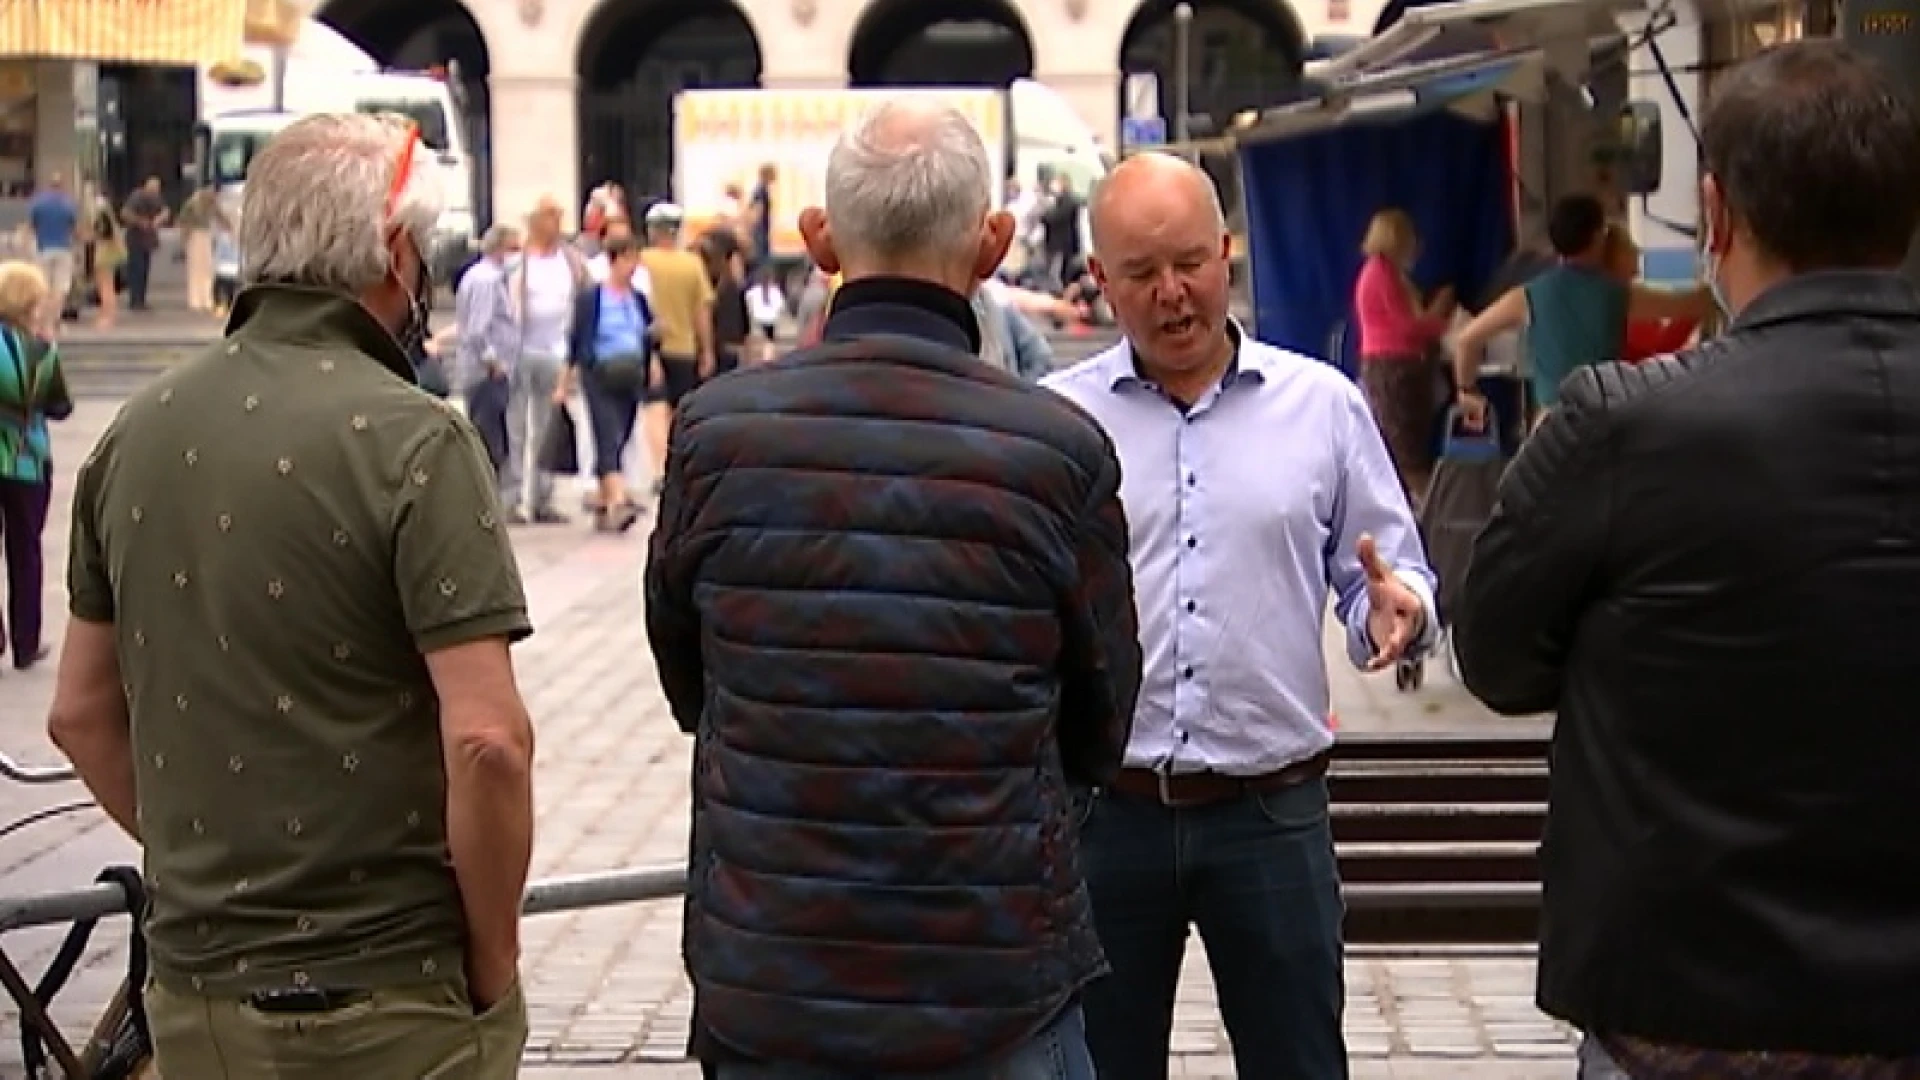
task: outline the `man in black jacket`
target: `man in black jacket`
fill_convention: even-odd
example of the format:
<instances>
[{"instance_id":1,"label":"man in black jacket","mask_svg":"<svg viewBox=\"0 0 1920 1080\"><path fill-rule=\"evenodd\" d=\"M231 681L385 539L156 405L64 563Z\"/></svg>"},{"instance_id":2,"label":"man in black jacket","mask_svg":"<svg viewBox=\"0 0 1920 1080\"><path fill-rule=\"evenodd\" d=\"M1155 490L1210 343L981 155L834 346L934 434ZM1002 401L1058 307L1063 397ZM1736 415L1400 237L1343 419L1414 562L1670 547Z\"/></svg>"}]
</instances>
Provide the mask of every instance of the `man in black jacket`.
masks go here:
<instances>
[{"instance_id":1,"label":"man in black jacket","mask_svg":"<svg viewBox=\"0 0 1920 1080\"><path fill-rule=\"evenodd\" d=\"M1832 40L1808 40L1766 52L1720 79L1703 131L1707 277L1733 319L1726 336L1678 357L1580 371L1564 385L1561 405L1507 472L1496 514L1476 546L1454 630L1465 683L1495 710L1516 715L1556 708L1538 993L1542 1008L1587 1030L1584 1077L1920 1077L1920 726L1911 700L1920 573L1920 293L1895 271L1920 220L1920 122L1906 99L1868 62Z\"/></svg>"},{"instance_id":2,"label":"man in black jacket","mask_svg":"<svg viewBox=\"0 0 1920 1080\"><path fill-rule=\"evenodd\" d=\"M646 572L649 634L663 684L679 724L697 737L684 955L698 994L695 1049L724 1079L919 1074L1023 1080L1091 1080L1077 994L1106 969L1077 862L1072 787L1103 784L1118 771L1141 673L1117 457L1099 426L1066 400L976 359L981 337L966 296L1002 262L1014 222L989 208L990 166L979 136L955 109L908 100L883 106L842 139L829 158L825 209L803 213L800 228L818 265L843 276L819 346L720 379L686 399L675 420L660 516Z\"/></svg>"}]
</instances>

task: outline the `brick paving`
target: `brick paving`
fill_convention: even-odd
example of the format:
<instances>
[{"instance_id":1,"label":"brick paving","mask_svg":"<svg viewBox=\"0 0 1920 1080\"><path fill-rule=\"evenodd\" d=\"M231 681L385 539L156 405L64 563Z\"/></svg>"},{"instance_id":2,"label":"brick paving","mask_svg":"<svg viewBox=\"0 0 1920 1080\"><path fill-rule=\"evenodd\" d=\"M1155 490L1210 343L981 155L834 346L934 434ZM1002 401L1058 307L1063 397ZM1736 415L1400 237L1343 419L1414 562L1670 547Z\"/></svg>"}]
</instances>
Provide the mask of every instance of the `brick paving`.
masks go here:
<instances>
[{"instance_id":1,"label":"brick paving","mask_svg":"<svg viewBox=\"0 0 1920 1080\"><path fill-rule=\"evenodd\" d=\"M684 855L689 744L671 723L652 673L636 596L645 525L626 538L598 537L577 526L522 530L518 545L539 629L516 653L516 663L539 730L537 877L676 862ZM691 1003L678 958L679 901L666 900L532 919L524 935L531 1030L527 1076L541 1078L696 1077L681 1060ZM1384 956L1368 952L1349 960L1348 1036L1358 1079L1541 1080L1570 1076L1573 1037L1531 1007L1532 962L1523 955ZM0 838L0 895L30 895L83 885L104 865L137 861L132 845L89 809ZM1341 664L1334 667L1334 702L1344 731L1513 731L1518 726L1485 713L1434 663L1424 691L1402 695L1386 678L1362 678ZM1179 992L1174 1039L1175 1077L1231 1077L1232 1065L1196 939ZM35 763L54 760L42 727L53 680L50 668L0 675L0 750ZM107 923L54 1011L70 1032L82 1029L108 998L122 973L125 924ZM69 488L58 489L47 537L49 628L56 642L64 621L62 577ZM88 401L58 433L56 456L68 476L111 415L112 403ZM85 798L76 783L28 789L0 782L0 825L39 808ZM58 932L29 930L0 941L32 977L50 957ZM0 1006L0 1078L18 1074L17 1017Z\"/></svg>"}]
</instances>

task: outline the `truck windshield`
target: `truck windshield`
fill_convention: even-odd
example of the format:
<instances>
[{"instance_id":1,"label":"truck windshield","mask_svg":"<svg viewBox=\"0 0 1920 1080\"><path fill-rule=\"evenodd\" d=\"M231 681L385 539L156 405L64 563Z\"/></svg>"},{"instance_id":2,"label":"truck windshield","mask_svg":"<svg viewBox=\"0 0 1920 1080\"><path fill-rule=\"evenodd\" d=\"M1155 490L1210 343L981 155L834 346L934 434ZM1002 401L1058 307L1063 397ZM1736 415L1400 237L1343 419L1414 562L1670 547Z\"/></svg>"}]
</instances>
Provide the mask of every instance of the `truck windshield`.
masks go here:
<instances>
[{"instance_id":1,"label":"truck windshield","mask_svg":"<svg viewBox=\"0 0 1920 1080\"><path fill-rule=\"evenodd\" d=\"M443 152L450 148L448 123L445 111L439 101L362 99L356 105L357 111L364 114L394 114L412 121L419 129L421 142L432 151Z\"/></svg>"},{"instance_id":2,"label":"truck windshield","mask_svg":"<svg viewBox=\"0 0 1920 1080\"><path fill-rule=\"evenodd\" d=\"M242 184L253 157L274 137L272 132L228 131L216 133L211 142L211 182L216 188Z\"/></svg>"}]
</instances>

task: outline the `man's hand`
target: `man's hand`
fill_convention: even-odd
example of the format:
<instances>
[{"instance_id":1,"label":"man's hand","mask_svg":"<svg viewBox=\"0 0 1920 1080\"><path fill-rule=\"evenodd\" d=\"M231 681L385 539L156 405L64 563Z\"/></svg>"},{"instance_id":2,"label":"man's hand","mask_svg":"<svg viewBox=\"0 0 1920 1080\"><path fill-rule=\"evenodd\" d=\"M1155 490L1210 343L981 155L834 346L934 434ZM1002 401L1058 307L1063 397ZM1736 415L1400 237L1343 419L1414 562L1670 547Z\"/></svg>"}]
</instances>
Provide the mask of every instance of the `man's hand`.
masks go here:
<instances>
[{"instance_id":1,"label":"man's hand","mask_svg":"<svg viewBox=\"0 0 1920 1080\"><path fill-rule=\"evenodd\" d=\"M1456 406L1458 422L1463 429L1476 434L1485 430L1489 411L1487 398L1475 391L1461 391L1456 397Z\"/></svg>"},{"instance_id":2,"label":"man's hand","mask_svg":"<svg viewBox=\"0 0 1920 1080\"><path fill-rule=\"evenodd\" d=\"M552 397L552 403L556 405L563 405L567 403L570 395L570 381L564 374L557 382Z\"/></svg>"},{"instance_id":3,"label":"man's hand","mask_svg":"<svg viewBox=\"0 0 1920 1080\"><path fill-rule=\"evenodd\" d=\"M1365 575L1369 610L1367 633L1375 651L1366 668L1370 672L1382 671L1397 664L1425 629L1426 612L1420 597L1394 575L1381 558L1371 535L1362 534L1357 543L1357 557Z\"/></svg>"},{"instance_id":4,"label":"man's hand","mask_svg":"<svg viewBox=\"0 0 1920 1080\"><path fill-rule=\"evenodd\" d=\"M666 382L665 369L662 361L656 356L649 364L649 379L648 384L650 389L657 391L664 389Z\"/></svg>"},{"instance_id":5,"label":"man's hand","mask_svg":"<svg viewBox=\"0 0 1920 1080\"><path fill-rule=\"evenodd\" d=\"M702 380L712 377L716 369L716 360L714 352L708 351L701 354L698 363L698 374Z\"/></svg>"},{"instance_id":6,"label":"man's hand","mask_svg":"<svg viewBox=\"0 0 1920 1080\"><path fill-rule=\"evenodd\" d=\"M468 993L476 1014L483 1013L506 997L519 977L518 956L488 957L475 952L468 955L467 967Z\"/></svg>"}]
</instances>

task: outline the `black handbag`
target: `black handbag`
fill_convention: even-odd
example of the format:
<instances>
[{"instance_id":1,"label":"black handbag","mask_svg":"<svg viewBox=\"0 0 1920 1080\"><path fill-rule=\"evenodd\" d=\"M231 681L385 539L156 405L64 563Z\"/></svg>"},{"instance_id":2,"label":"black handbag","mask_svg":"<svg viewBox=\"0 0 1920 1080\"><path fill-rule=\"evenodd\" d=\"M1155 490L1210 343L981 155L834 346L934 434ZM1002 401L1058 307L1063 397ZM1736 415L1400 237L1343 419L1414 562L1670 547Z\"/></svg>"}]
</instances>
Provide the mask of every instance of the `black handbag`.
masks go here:
<instances>
[{"instance_id":1,"label":"black handbag","mask_svg":"<svg viewBox=\"0 0 1920 1080\"><path fill-rule=\"evenodd\" d=\"M558 475L578 475L581 471L578 450L577 433L574 418L569 407L563 403L553 405L554 413L548 426L545 442L540 448L537 464L540 469Z\"/></svg>"},{"instance_id":2,"label":"black handbag","mask_svg":"<svg viewBox=\"0 0 1920 1080\"><path fill-rule=\"evenodd\" d=\"M649 370L649 357L643 353L624 353L607 357L597 358L589 373L600 388L610 393L624 397L638 398L647 387Z\"/></svg>"}]
</instances>

